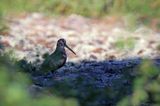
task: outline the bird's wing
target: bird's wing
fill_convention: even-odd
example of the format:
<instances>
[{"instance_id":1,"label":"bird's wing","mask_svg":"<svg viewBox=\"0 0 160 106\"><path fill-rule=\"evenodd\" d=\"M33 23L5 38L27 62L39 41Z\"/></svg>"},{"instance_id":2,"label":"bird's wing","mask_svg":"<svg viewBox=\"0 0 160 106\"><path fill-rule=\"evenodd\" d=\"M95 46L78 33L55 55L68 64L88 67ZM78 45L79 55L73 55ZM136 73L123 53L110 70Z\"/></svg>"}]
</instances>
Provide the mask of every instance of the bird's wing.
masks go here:
<instances>
[{"instance_id":1,"label":"bird's wing","mask_svg":"<svg viewBox=\"0 0 160 106\"><path fill-rule=\"evenodd\" d=\"M49 64L49 67L52 67L53 70L55 70L63 66L65 62L65 59L52 59Z\"/></svg>"},{"instance_id":2,"label":"bird's wing","mask_svg":"<svg viewBox=\"0 0 160 106\"><path fill-rule=\"evenodd\" d=\"M66 58L61 57L64 55L61 55L56 52L53 54L52 54L46 58L42 64L41 69L41 71L45 72L54 71L61 67L65 64Z\"/></svg>"}]
</instances>

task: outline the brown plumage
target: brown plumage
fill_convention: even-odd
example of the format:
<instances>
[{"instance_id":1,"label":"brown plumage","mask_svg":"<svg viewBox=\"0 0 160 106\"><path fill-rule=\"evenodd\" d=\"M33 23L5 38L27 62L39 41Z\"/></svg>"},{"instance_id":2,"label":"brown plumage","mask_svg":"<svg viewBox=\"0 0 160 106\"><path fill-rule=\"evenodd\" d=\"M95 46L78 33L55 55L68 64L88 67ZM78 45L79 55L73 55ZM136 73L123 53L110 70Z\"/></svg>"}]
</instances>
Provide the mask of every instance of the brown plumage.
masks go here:
<instances>
[{"instance_id":1,"label":"brown plumage","mask_svg":"<svg viewBox=\"0 0 160 106\"><path fill-rule=\"evenodd\" d=\"M65 39L59 39L57 42L56 50L44 60L44 62L42 63L40 71L45 72L43 73L53 72L58 69L62 67L66 63L67 57L66 50L65 52L65 47L69 49L71 51L76 55L76 54L72 49L67 46Z\"/></svg>"}]
</instances>

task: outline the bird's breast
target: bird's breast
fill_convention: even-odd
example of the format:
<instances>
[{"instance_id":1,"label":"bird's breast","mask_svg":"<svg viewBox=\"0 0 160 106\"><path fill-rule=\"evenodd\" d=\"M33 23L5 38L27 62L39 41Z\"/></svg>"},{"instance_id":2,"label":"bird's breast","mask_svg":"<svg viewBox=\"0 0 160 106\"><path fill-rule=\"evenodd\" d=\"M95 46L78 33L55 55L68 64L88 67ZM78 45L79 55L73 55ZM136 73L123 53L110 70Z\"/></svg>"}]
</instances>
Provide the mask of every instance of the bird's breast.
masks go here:
<instances>
[{"instance_id":1,"label":"bird's breast","mask_svg":"<svg viewBox=\"0 0 160 106\"><path fill-rule=\"evenodd\" d=\"M63 66L64 66L64 65L66 62L66 58L64 58L60 60L59 63L59 67L58 65L59 68Z\"/></svg>"},{"instance_id":2,"label":"bird's breast","mask_svg":"<svg viewBox=\"0 0 160 106\"><path fill-rule=\"evenodd\" d=\"M63 53L62 57L64 58L68 58L67 57L66 53Z\"/></svg>"}]
</instances>

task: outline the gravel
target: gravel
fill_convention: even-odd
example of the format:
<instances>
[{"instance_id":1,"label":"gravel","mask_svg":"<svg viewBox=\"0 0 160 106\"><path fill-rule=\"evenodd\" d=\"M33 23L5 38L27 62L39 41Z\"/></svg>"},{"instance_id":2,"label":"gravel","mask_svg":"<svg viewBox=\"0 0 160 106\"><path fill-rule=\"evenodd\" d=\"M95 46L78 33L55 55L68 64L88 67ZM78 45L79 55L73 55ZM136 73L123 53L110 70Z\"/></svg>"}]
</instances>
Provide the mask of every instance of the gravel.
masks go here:
<instances>
[{"instance_id":1,"label":"gravel","mask_svg":"<svg viewBox=\"0 0 160 106\"><path fill-rule=\"evenodd\" d=\"M66 51L71 62L75 62L83 60L97 60L101 61L103 60L122 59L138 57L146 58L155 58L159 57L160 52L158 48L160 40L160 33L141 25L137 27L132 31L127 29L127 25L125 24L126 20L122 18L116 18L113 16L107 17L101 20L88 18L77 15L71 15L67 17L51 18L39 13L33 13L31 14L27 14L20 16L15 17L10 19L9 26L9 30L8 35L2 36L1 42L7 47L5 48L11 48L15 50L15 52L19 58L26 58L30 61L34 61L38 58L42 61L42 55L46 53L51 53L54 51L57 40L61 38L65 38L68 44L77 54L75 57L70 51ZM122 50L117 47L115 43L122 39L126 42L130 39L135 43L128 46L129 44L125 44Z\"/></svg>"}]
</instances>

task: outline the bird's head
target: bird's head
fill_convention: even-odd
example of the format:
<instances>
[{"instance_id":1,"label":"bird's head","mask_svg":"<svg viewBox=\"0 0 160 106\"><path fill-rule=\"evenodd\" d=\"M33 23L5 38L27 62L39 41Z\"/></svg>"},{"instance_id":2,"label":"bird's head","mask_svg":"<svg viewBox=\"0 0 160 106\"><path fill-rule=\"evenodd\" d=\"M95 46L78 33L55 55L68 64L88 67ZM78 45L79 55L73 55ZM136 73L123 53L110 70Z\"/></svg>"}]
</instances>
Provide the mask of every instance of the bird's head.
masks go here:
<instances>
[{"instance_id":1,"label":"bird's head","mask_svg":"<svg viewBox=\"0 0 160 106\"><path fill-rule=\"evenodd\" d=\"M57 43L57 47L63 48L66 47L67 48L76 55L76 53L66 44L66 40L62 38L58 40Z\"/></svg>"}]
</instances>

